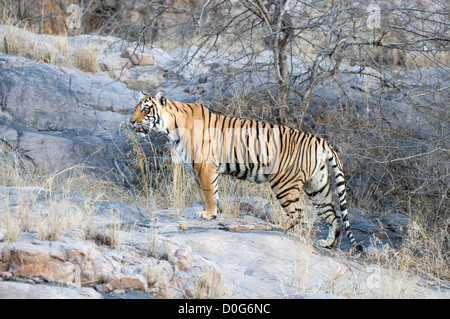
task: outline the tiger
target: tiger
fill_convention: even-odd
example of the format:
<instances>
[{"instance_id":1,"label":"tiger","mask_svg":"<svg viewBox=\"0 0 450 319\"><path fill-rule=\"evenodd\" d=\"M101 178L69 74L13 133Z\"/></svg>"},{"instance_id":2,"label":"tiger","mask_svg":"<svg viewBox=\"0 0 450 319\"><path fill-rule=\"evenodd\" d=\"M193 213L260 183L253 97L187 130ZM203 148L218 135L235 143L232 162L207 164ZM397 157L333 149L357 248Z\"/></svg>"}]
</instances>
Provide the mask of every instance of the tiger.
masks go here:
<instances>
[{"instance_id":1,"label":"tiger","mask_svg":"<svg viewBox=\"0 0 450 319\"><path fill-rule=\"evenodd\" d=\"M218 175L227 174L243 180L259 183L268 182L274 194L287 215L286 219L279 227L285 230L293 228L302 218L302 208L300 202L301 189L309 196L318 213L329 227L327 239L318 240L317 245L327 248L334 248L341 231L342 220L344 225L344 229L352 248L361 251L363 246L357 244L350 228L347 209L345 180L341 162L332 147L322 138L285 126L218 114L199 103L184 103L168 99L165 92L160 90L152 96L144 92L130 119L131 126L139 136L146 137L151 131L160 132L166 135L173 150L187 169L191 172L198 187L204 210L197 213L198 217L209 219L216 218L218 207ZM331 167L333 173L340 206L340 212L335 210L332 201L332 183L328 172Z\"/></svg>"}]
</instances>

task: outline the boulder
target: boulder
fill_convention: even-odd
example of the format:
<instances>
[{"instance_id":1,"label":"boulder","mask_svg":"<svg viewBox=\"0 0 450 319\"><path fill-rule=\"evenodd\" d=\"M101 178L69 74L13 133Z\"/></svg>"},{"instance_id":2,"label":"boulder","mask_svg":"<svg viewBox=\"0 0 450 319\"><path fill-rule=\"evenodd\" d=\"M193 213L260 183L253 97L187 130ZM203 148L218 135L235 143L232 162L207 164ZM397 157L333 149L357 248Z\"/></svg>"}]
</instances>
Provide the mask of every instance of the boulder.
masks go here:
<instances>
[{"instance_id":1,"label":"boulder","mask_svg":"<svg viewBox=\"0 0 450 319\"><path fill-rule=\"evenodd\" d=\"M76 151L73 140L67 138L31 132L24 131L20 138L18 147L21 149L24 154L33 160L33 163L43 171L51 171L51 169L60 166L64 167L73 162L73 158L77 157Z\"/></svg>"},{"instance_id":2,"label":"boulder","mask_svg":"<svg viewBox=\"0 0 450 319\"><path fill-rule=\"evenodd\" d=\"M208 285L215 289L208 291L208 296L212 298L224 296L224 283L221 274L216 270L215 266L200 258L194 262L189 248L177 248L173 257L169 257L169 261L146 257L140 258L129 253L113 250L102 253L100 247L89 241L73 240L65 239L64 242L19 241L10 243L0 248L0 269L8 269L1 272L6 281L21 278L40 278L39 283L54 282L80 288L88 285L107 284L110 291L117 290L138 290L151 293L161 298L183 298L196 296L196 284L198 280L208 280Z\"/></svg>"},{"instance_id":3,"label":"boulder","mask_svg":"<svg viewBox=\"0 0 450 319\"><path fill-rule=\"evenodd\" d=\"M14 149L17 147L19 140L18 133L15 129L9 128L6 127L5 129L4 127L2 132L0 132L0 141L4 143L11 148Z\"/></svg>"},{"instance_id":4,"label":"boulder","mask_svg":"<svg viewBox=\"0 0 450 319\"><path fill-rule=\"evenodd\" d=\"M4 203L8 197L10 218L18 223L22 222L23 210L26 209L30 216L38 216L54 207L63 205L72 207L70 216L64 217L73 220L82 220L86 213L85 205L98 207L89 227L95 229L88 233L81 225L69 225L62 229L57 241L38 240L39 227L31 225L29 232L20 232L14 242L3 242L5 229L0 228L0 279L4 281L25 280L44 285L49 282L80 288L85 286L106 285L101 291L114 292L142 291L163 298L185 298L206 293L207 297L218 298L225 296L226 290L221 273L216 270L216 266L194 253L191 247L156 233L150 233L141 229L113 230L117 211L123 212L122 223L149 225L153 219L152 213L134 206L118 202L106 201L99 204L93 203L88 199L79 196L62 199L59 195L36 187L0 187L0 202ZM207 280L207 286L215 287L201 292L197 286L198 280ZM111 245L111 241L104 240L109 236L117 236L121 242L116 249ZM158 218L167 221L176 219L162 215ZM34 292L25 292L24 295L31 296ZM26 206L18 209L19 202ZM44 223L35 219L34 223ZM42 293L38 289L34 293ZM42 292L45 297L49 294Z\"/></svg>"},{"instance_id":5,"label":"boulder","mask_svg":"<svg viewBox=\"0 0 450 319\"><path fill-rule=\"evenodd\" d=\"M49 281L53 281L75 286L84 285L87 283L97 283L101 282L108 277L113 270L113 265L106 260L94 245L88 242L74 241L70 243L62 243L58 242L52 243L38 241L34 243L23 241L19 241L10 243L3 248L1 263L7 266L8 270L16 277L35 276L43 278Z\"/></svg>"},{"instance_id":6,"label":"boulder","mask_svg":"<svg viewBox=\"0 0 450 319\"><path fill-rule=\"evenodd\" d=\"M108 171L113 167L114 157L120 162L124 160L117 153L126 154L131 148L120 125L126 123L140 96L137 92L127 89L123 83L114 81L109 78L85 73L78 70L35 62L24 58L0 54L0 142L26 155L39 169L45 172L54 172L78 164L82 164Z\"/></svg>"},{"instance_id":7,"label":"boulder","mask_svg":"<svg viewBox=\"0 0 450 319\"><path fill-rule=\"evenodd\" d=\"M102 299L101 295L93 289L88 287L76 288L59 287L57 286L40 285L17 282L0 282L0 299Z\"/></svg>"},{"instance_id":8,"label":"boulder","mask_svg":"<svg viewBox=\"0 0 450 319\"><path fill-rule=\"evenodd\" d=\"M80 226L73 225L62 231L57 241L40 241L33 227L28 232L20 231L15 242L3 242L6 229L0 227L0 284L19 298L51 298L54 291L48 288L32 289L18 281L34 282L36 286L48 287L48 281L73 287L68 298L78 298L81 293L91 297L98 297L92 290L81 290L90 286L106 294L119 292L124 299L130 291L138 291L149 296L164 298L313 298L358 297L371 298L394 297L423 297L448 298L448 289L435 289L415 274L370 262L363 263L338 249L326 250L310 245L319 237L326 236L326 225L323 233L319 220L310 234L288 232L282 231L262 219L242 213L242 217L226 217L220 214L214 221L194 218L196 212L202 209L201 205L195 205L177 214L171 209L150 212L146 209L115 201L92 202L88 199L77 196L61 198L56 194L37 187L0 187L0 204L8 198L10 218L19 221L23 211L15 208L21 202L28 203L29 214L38 215L50 206L57 207L63 199L65 204L74 207L71 219L78 219L84 214L83 207L97 207L90 226L95 230L88 232ZM369 253L374 250L367 238L370 232L377 235L381 230L389 232L389 228L379 228L359 211L353 211L353 220L361 230L355 230L355 236L358 242L363 242ZM265 206L266 202L255 197L247 201L241 208L254 210L258 205ZM390 226L396 223L406 223L406 216L390 215L385 217ZM111 234L114 230L121 243L114 248L105 238L105 233ZM121 216L121 225L134 225L117 229L116 216L119 211ZM0 299L8 296L0 286ZM342 247L347 247L348 239L342 238Z\"/></svg>"},{"instance_id":9,"label":"boulder","mask_svg":"<svg viewBox=\"0 0 450 319\"><path fill-rule=\"evenodd\" d=\"M122 52L121 57L128 58L134 66L135 65L144 66L148 65L152 65L155 63L153 54L146 54L141 52L140 53L138 49L128 48L126 50Z\"/></svg>"},{"instance_id":10,"label":"boulder","mask_svg":"<svg viewBox=\"0 0 450 319\"><path fill-rule=\"evenodd\" d=\"M108 56L106 57L101 59L98 63L100 67L101 70L106 71L120 71L125 68L129 68L131 65L131 63L129 59L121 57L122 56Z\"/></svg>"}]
</instances>

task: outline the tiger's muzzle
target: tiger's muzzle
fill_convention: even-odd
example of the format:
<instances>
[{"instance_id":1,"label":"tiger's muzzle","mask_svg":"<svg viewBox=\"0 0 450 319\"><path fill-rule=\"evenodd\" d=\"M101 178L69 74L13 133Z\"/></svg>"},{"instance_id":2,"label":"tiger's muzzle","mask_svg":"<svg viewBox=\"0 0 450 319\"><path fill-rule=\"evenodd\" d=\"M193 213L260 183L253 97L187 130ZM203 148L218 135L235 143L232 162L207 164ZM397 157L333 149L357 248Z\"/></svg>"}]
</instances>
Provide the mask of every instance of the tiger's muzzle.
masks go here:
<instances>
[{"instance_id":1,"label":"tiger's muzzle","mask_svg":"<svg viewBox=\"0 0 450 319\"><path fill-rule=\"evenodd\" d=\"M142 125L137 123L134 121L130 120L130 123L134 129L136 133L142 137L143 137L147 136L150 130L150 129Z\"/></svg>"}]
</instances>

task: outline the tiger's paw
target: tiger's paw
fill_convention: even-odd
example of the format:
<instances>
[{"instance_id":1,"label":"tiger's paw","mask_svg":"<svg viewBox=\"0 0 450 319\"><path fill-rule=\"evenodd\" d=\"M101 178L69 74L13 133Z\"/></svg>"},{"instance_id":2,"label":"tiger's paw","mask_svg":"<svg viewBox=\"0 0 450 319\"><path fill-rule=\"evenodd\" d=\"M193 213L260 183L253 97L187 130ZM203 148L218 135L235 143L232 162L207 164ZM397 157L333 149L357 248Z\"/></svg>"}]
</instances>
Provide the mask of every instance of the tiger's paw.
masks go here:
<instances>
[{"instance_id":1,"label":"tiger's paw","mask_svg":"<svg viewBox=\"0 0 450 319\"><path fill-rule=\"evenodd\" d=\"M295 227L297 224L299 220L299 215L298 213L294 213L294 214L287 216L285 219L279 226L280 229L287 231Z\"/></svg>"},{"instance_id":2,"label":"tiger's paw","mask_svg":"<svg viewBox=\"0 0 450 319\"><path fill-rule=\"evenodd\" d=\"M208 213L209 212L204 211L200 211L195 214L195 217L200 218L206 219L209 220L214 219L218 216L217 215Z\"/></svg>"},{"instance_id":3,"label":"tiger's paw","mask_svg":"<svg viewBox=\"0 0 450 319\"><path fill-rule=\"evenodd\" d=\"M325 240L321 239L323 240L319 240L315 243L319 246L325 248L332 249L333 247L333 243L328 242L330 241Z\"/></svg>"}]
</instances>

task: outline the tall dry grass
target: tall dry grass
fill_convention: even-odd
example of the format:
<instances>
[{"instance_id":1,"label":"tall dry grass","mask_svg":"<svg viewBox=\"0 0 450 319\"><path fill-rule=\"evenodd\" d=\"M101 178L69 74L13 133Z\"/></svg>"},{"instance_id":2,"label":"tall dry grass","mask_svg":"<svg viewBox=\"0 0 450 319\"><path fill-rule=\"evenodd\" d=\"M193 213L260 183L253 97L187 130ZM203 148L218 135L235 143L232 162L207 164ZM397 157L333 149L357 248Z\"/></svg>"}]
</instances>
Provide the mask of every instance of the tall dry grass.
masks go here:
<instances>
[{"instance_id":1,"label":"tall dry grass","mask_svg":"<svg viewBox=\"0 0 450 319\"><path fill-rule=\"evenodd\" d=\"M87 45L78 50L74 51L72 56L73 66L85 72L91 73L95 73L99 72L99 67L97 63L98 61L98 53L96 47L92 45Z\"/></svg>"},{"instance_id":2,"label":"tall dry grass","mask_svg":"<svg viewBox=\"0 0 450 319\"><path fill-rule=\"evenodd\" d=\"M30 232L36 232L40 240L57 240L68 228L80 228L88 235L92 234L95 229L94 217L97 209L95 202L98 198L98 193L102 191L102 187L92 187L92 183L93 177L83 172L78 165L61 171L46 174L36 170L32 164L15 151L6 148L0 145L0 187L11 187L12 190L5 189L0 195L0 224L6 231L5 241L16 241L19 231ZM81 205L75 205L71 198L78 190L88 196ZM9 192L15 196L15 205L10 205Z\"/></svg>"},{"instance_id":3,"label":"tall dry grass","mask_svg":"<svg viewBox=\"0 0 450 319\"><path fill-rule=\"evenodd\" d=\"M70 67L77 68L85 72L94 73L99 72L98 57L98 53L94 45L87 45L77 49L73 52L69 52L68 47L68 35L48 36L50 35L39 35L29 28L25 22L14 20L11 15L5 14L0 17L0 26L4 26L3 32L0 32L0 52L12 55L21 56L38 62Z\"/></svg>"}]
</instances>

